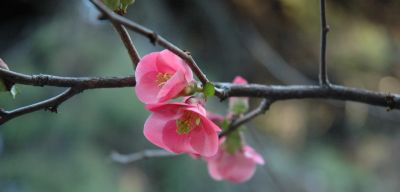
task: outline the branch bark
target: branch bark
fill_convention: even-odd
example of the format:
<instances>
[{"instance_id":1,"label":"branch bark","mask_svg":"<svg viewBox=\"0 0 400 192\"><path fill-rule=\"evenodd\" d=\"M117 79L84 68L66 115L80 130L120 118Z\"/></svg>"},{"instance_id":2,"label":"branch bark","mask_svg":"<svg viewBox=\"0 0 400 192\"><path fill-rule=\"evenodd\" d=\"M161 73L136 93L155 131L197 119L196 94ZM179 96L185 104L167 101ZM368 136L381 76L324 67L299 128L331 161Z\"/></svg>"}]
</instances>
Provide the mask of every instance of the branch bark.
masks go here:
<instances>
[{"instance_id":1,"label":"branch bark","mask_svg":"<svg viewBox=\"0 0 400 192\"><path fill-rule=\"evenodd\" d=\"M111 22L115 29L118 33L124 45L127 50L133 65L134 70L135 69L140 60L140 56L137 50L132 41L128 32L125 27L117 23L113 22Z\"/></svg>"},{"instance_id":2,"label":"branch bark","mask_svg":"<svg viewBox=\"0 0 400 192\"><path fill-rule=\"evenodd\" d=\"M112 160L119 163L124 164L126 164L141 160L150 158L161 157L165 157L176 156L178 155L164 150L158 149L147 149L149 150L145 150L138 152L130 154L121 154L117 152L112 152L111 157Z\"/></svg>"},{"instance_id":3,"label":"branch bark","mask_svg":"<svg viewBox=\"0 0 400 192\"><path fill-rule=\"evenodd\" d=\"M326 62L326 48L327 38L327 34L329 31L329 26L327 25L326 18L325 0L320 0L320 10L321 30L321 40L320 53L319 82L321 86L329 86L329 82L328 78Z\"/></svg>"},{"instance_id":4,"label":"branch bark","mask_svg":"<svg viewBox=\"0 0 400 192\"><path fill-rule=\"evenodd\" d=\"M256 117L260 115L265 113L273 102L273 100L265 99L263 99L257 108L247 113L243 116L236 119L232 121L227 130L219 135L219 137L224 137L222 136L228 135L236 130L242 125L250 121Z\"/></svg>"},{"instance_id":5,"label":"branch bark","mask_svg":"<svg viewBox=\"0 0 400 192\"><path fill-rule=\"evenodd\" d=\"M209 82L206 76L198 66L192 57L190 52L182 50L175 45L153 31L139 24L117 14L112 11L104 5L101 1L97 0L90 0L102 14L112 22L114 22L123 25L128 28L148 38L153 44L157 44L169 50L177 55L187 62L189 66L202 83L203 85Z\"/></svg>"}]
</instances>

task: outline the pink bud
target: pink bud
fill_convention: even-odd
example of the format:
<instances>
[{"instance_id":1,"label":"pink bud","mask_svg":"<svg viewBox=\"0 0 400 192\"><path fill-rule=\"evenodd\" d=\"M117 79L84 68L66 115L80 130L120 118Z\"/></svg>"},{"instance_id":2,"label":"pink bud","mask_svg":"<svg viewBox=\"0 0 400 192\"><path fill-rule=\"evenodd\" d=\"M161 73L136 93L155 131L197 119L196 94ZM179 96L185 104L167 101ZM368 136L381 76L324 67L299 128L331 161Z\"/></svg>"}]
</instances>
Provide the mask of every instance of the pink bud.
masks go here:
<instances>
[{"instance_id":1,"label":"pink bud","mask_svg":"<svg viewBox=\"0 0 400 192\"><path fill-rule=\"evenodd\" d=\"M232 97L230 98L229 99L229 114L232 115L239 115L248 111L249 105L249 99L246 97ZM233 81L234 84L246 85L247 84L247 80L240 76L236 76Z\"/></svg>"}]
</instances>

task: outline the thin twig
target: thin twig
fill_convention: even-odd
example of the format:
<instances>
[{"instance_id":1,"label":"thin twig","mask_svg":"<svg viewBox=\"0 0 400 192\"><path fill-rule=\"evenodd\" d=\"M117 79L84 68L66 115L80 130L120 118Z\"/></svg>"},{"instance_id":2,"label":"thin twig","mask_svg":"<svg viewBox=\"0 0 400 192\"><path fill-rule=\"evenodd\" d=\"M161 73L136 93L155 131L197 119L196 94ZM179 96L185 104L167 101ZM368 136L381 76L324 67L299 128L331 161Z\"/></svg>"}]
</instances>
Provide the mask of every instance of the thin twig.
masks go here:
<instances>
[{"instance_id":1,"label":"thin twig","mask_svg":"<svg viewBox=\"0 0 400 192\"><path fill-rule=\"evenodd\" d=\"M97 8L98 10L102 12L104 16L113 22L118 23L148 38L153 44L157 44L169 50L177 55L187 62L189 66L202 83L203 85L209 82L206 76L198 66L194 60L189 52L181 50L181 49L153 31L139 24L117 14L112 11L108 8L101 2L98 0L90 0Z\"/></svg>"},{"instance_id":2,"label":"thin twig","mask_svg":"<svg viewBox=\"0 0 400 192\"><path fill-rule=\"evenodd\" d=\"M149 150L145 150L138 152L137 152L130 154L121 154L117 152L113 151L111 154L111 159L116 162L123 164L126 164L141 160L151 158L167 157L174 156L178 155L164 150L158 149L147 149Z\"/></svg>"},{"instance_id":3,"label":"thin twig","mask_svg":"<svg viewBox=\"0 0 400 192\"><path fill-rule=\"evenodd\" d=\"M128 32L124 26L115 22L111 22L118 33L124 45L127 50L133 65L134 70L135 69L140 60L140 56L137 50L132 41Z\"/></svg>"},{"instance_id":4,"label":"thin twig","mask_svg":"<svg viewBox=\"0 0 400 192\"><path fill-rule=\"evenodd\" d=\"M325 4L325 0L320 0L320 10L321 30L321 37L320 56L319 79L321 87L322 86L329 86L329 82L328 78L326 62L326 48L327 38L327 34L329 31L329 26L327 25L326 18Z\"/></svg>"},{"instance_id":5,"label":"thin twig","mask_svg":"<svg viewBox=\"0 0 400 192\"><path fill-rule=\"evenodd\" d=\"M236 130L242 125L248 122L256 117L261 114L264 114L269 108L273 101L268 99L263 99L257 108L245 114L245 115L234 120L232 122L226 131L222 132L219 136L220 137L224 137L222 136L228 135Z\"/></svg>"},{"instance_id":6,"label":"thin twig","mask_svg":"<svg viewBox=\"0 0 400 192\"><path fill-rule=\"evenodd\" d=\"M81 88L77 88L73 87L75 88L70 88L68 89L62 93L56 96L43 101L39 102L33 104L9 111L5 111L2 109L0 109L0 125L1 125L10 120L17 117L43 109L53 112L57 113L57 109L60 104L69 99L84 90Z\"/></svg>"}]
</instances>

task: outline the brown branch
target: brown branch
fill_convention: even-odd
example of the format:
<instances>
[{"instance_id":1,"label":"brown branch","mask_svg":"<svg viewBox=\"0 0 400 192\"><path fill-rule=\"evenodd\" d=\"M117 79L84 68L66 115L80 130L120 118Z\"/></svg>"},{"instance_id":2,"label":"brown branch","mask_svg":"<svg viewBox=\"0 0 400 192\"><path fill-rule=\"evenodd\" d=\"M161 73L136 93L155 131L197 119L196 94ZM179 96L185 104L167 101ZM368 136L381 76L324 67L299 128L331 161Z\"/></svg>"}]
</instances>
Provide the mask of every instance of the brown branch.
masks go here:
<instances>
[{"instance_id":1,"label":"brown branch","mask_svg":"<svg viewBox=\"0 0 400 192\"><path fill-rule=\"evenodd\" d=\"M127 50L133 65L134 70L135 69L140 60L140 56L137 50L132 41L128 32L124 26L115 22L111 22L118 33L124 45Z\"/></svg>"},{"instance_id":2,"label":"brown branch","mask_svg":"<svg viewBox=\"0 0 400 192\"><path fill-rule=\"evenodd\" d=\"M79 86L85 89L105 88L109 88L130 87L135 86L135 79L133 76L119 77L64 77L49 75L42 74L38 75L28 75L6 70L0 68L0 77L9 80L10 82L27 85L38 86L47 86L66 87L70 87Z\"/></svg>"},{"instance_id":3,"label":"brown branch","mask_svg":"<svg viewBox=\"0 0 400 192\"><path fill-rule=\"evenodd\" d=\"M373 105L381 106L390 109L400 109L400 95L396 94L386 94L363 89L353 88L336 85L332 85L328 87L324 86L299 85L286 86L266 85L255 84L243 85L238 85L230 83L215 83L217 88L221 91L220 99L225 99L229 97L250 97L267 98L274 101L293 99L308 99L312 98L325 99L329 99L358 102ZM123 77L113 77L109 78L97 77L63 77L48 75L28 75L0 69L0 77L14 83L36 86L44 86L71 87L76 88L82 91L87 89L104 88L110 88L131 87L135 86L135 80L133 76ZM3 119L7 112L3 110L0 114Z\"/></svg>"},{"instance_id":4,"label":"brown branch","mask_svg":"<svg viewBox=\"0 0 400 192\"><path fill-rule=\"evenodd\" d=\"M326 18L325 4L325 0L320 0L320 9L321 29L321 39L320 54L319 81L321 82L319 82L321 86L329 86L329 82L328 78L326 62L326 48L327 34L329 31L329 26L327 25Z\"/></svg>"},{"instance_id":5,"label":"brown branch","mask_svg":"<svg viewBox=\"0 0 400 192\"><path fill-rule=\"evenodd\" d=\"M400 109L400 95L387 93L388 94L361 89L341 86L339 85L331 85L328 87L324 86L300 85L285 86L267 85L253 84L243 85L239 85L228 83L216 83L217 87L223 90L222 98L233 97L250 97L267 98L276 101L280 100L299 99L329 99L347 101L351 101L385 107L389 109Z\"/></svg>"},{"instance_id":6,"label":"brown branch","mask_svg":"<svg viewBox=\"0 0 400 192\"><path fill-rule=\"evenodd\" d=\"M148 38L153 44L157 44L169 50L177 55L187 62L189 66L202 83L204 85L209 81L206 76L198 66L194 60L189 52L182 50L164 38L153 31L139 24L119 15L115 13L104 5L101 1L97 0L90 0L97 8L98 10L102 12L104 16L113 22L118 23Z\"/></svg>"},{"instance_id":7,"label":"brown branch","mask_svg":"<svg viewBox=\"0 0 400 192\"><path fill-rule=\"evenodd\" d=\"M130 154L121 154L117 152L112 152L111 157L112 160L119 163L124 164L126 164L141 160L150 158L154 158L175 156L178 155L164 150L158 149L153 149L151 150L145 150L138 152L137 152Z\"/></svg>"},{"instance_id":8,"label":"brown branch","mask_svg":"<svg viewBox=\"0 0 400 192\"><path fill-rule=\"evenodd\" d=\"M243 116L236 119L232 121L227 130L223 132L218 136L220 137L224 137L222 136L228 135L236 130L242 125L250 121L256 117L261 114L263 114L268 110L270 106L273 102L273 100L263 99L257 108L247 113Z\"/></svg>"},{"instance_id":9,"label":"brown branch","mask_svg":"<svg viewBox=\"0 0 400 192\"><path fill-rule=\"evenodd\" d=\"M83 89L81 88L74 87L68 89L62 93L56 96L43 101L39 102L26 106L16 109L9 111L5 111L2 109L0 109L0 125L1 125L10 120L17 117L43 109L48 110L52 112L57 112L57 109L59 105L72 97L77 94L83 91Z\"/></svg>"}]
</instances>

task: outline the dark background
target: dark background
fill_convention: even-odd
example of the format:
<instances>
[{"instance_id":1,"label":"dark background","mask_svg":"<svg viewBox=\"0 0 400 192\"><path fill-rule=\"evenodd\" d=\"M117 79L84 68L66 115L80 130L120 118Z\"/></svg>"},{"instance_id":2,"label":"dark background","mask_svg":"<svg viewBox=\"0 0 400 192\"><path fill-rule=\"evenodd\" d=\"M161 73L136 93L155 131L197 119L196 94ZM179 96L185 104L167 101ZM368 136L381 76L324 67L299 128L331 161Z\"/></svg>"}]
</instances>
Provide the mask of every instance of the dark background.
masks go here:
<instances>
[{"instance_id":1,"label":"dark background","mask_svg":"<svg viewBox=\"0 0 400 192\"><path fill-rule=\"evenodd\" d=\"M213 181L208 175L205 162L185 156L149 159L126 165L120 165L111 161L109 156L112 150L127 153L156 148L145 139L142 134L143 124L148 114L136 98L133 88L86 91L63 104L57 114L41 111L14 119L0 128L0 191L11 192L42 191L108 191L303 191L400 191L400 157L399 112L357 103L316 100L301 100L276 102L267 113L247 125L246 141L260 152L266 160L266 165L258 168L256 175L248 182L240 185ZM135 4L129 8L127 17L156 31L183 49L190 50L199 65L212 81L231 81L235 75L241 75L253 83L276 84L316 84L318 75L319 43L319 0L223 0L219 1L187 0L136 0ZM97 12L88 1L60 1L45 0L39 1L16 0L2 2L0 9L0 57L15 71L28 74L49 74L65 76L120 76L133 74L129 58L119 38L108 22L96 20ZM391 93L400 93L400 2L395 0L337 0L327 2L327 17L331 30L328 36L328 48L327 61L331 82L349 86ZM61 88L18 86L20 93L15 100L7 93L0 93L0 108L12 109L53 96L61 92ZM154 46L144 37L131 33L141 55L162 49ZM219 103L217 99L210 99L208 109L220 113L226 113L226 102ZM252 100L253 107L257 104L258 100Z\"/></svg>"}]
</instances>

